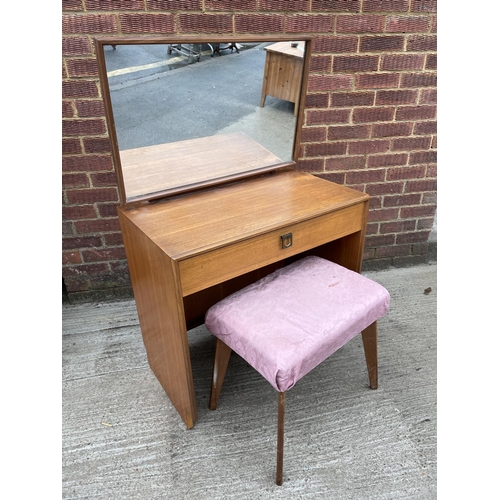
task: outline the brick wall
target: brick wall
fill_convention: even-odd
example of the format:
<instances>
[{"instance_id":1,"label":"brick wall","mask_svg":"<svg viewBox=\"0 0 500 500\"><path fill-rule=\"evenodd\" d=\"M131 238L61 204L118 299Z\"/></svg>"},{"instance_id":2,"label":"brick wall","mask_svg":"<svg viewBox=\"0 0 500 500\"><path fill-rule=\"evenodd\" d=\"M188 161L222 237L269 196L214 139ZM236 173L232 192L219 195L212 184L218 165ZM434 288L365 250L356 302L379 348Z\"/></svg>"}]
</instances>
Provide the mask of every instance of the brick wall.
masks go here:
<instances>
[{"instance_id":1,"label":"brick wall","mask_svg":"<svg viewBox=\"0 0 500 500\"><path fill-rule=\"evenodd\" d=\"M436 208L436 0L63 0L62 86L63 138L63 277L67 293L76 300L94 299L130 295L130 281L116 211L118 196L92 39L99 35L155 34L305 34L314 36L299 167L324 178L367 192L372 196L363 269L409 265L424 262L429 254L429 238Z\"/></svg>"}]
</instances>

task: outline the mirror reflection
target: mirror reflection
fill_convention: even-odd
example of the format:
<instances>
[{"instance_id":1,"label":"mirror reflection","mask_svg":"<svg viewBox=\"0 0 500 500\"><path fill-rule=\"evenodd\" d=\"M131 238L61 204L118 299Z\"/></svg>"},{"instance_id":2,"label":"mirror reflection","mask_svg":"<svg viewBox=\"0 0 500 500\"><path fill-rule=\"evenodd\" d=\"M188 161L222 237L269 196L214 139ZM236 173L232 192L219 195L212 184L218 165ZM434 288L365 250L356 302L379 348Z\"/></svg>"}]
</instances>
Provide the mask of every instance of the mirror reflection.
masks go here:
<instances>
[{"instance_id":1,"label":"mirror reflection","mask_svg":"<svg viewBox=\"0 0 500 500\"><path fill-rule=\"evenodd\" d=\"M301 89L305 43L285 41L260 43L138 44L103 45L114 123L127 202L151 192L167 191L181 185L192 185L212 179L292 161L296 128L298 104ZM159 171L157 164L159 160L163 165Z\"/></svg>"}]
</instances>

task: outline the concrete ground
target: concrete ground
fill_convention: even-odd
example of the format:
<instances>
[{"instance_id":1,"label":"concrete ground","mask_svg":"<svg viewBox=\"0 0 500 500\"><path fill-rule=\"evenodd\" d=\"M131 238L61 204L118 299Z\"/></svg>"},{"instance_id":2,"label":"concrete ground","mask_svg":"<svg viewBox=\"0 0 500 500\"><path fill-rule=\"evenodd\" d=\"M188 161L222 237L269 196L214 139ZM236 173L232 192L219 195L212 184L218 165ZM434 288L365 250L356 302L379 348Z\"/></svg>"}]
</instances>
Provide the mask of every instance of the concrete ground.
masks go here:
<instances>
[{"instance_id":1,"label":"concrete ground","mask_svg":"<svg viewBox=\"0 0 500 500\"><path fill-rule=\"evenodd\" d=\"M428 500L437 498L436 430L437 426L437 372L436 367L437 265L430 264L407 268L366 272L367 276L384 285L392 295L389 314L379 321L379 390L369 390L361 340L358 336L302 379L287 395L285 433L284 483L280 488L274 484L277 399L275 390L240 358L233 354L217 411L207 410L214 343L204 326L190 331L189 338L199 419L192 430L187 430L148 366L133 300L95 304L63 305L62 499L175 499L198 498L221 499L397 499Z\"/></svg>"}]
</instances>

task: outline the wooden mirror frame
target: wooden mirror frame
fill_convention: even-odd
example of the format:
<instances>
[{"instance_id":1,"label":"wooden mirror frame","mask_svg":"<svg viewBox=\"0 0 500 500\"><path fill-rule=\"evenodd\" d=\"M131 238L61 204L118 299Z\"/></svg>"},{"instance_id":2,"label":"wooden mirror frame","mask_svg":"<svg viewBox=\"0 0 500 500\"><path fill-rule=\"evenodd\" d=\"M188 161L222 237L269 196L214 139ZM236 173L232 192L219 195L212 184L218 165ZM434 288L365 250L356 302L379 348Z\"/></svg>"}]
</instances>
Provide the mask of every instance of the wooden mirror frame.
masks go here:
<instances>
[{"instance_id":1,"label":"wooden mirror frame","mask_svg":"<svg viewBox=\"0 0 500 500\"><path fill-rule=\"evenodd\" d=\"M170 196L189 192L238 180L292 167L296 164L299 155L300 139L304 116L304 105L307 88L311 50L311 37L301 35L297 36L283 35L241 35L225 36L207 34L202 36L183 36L177 35L157 37L150 36L146 37L100 37L94 38L94 42L102 95L111 148L115 169L119 194L120 205L132 205L140 202L156 200ZM223 43L250 43L291 42L299 40L305 42L303 68L298 110L296 118L293 143L292 160L264 167L250 171L238 173L177 187L162 190L127 199L125 188L120 154L113 112L104 51L104 46L169 44L173 45L184 44Z\"/></svg>"}]
</instances>

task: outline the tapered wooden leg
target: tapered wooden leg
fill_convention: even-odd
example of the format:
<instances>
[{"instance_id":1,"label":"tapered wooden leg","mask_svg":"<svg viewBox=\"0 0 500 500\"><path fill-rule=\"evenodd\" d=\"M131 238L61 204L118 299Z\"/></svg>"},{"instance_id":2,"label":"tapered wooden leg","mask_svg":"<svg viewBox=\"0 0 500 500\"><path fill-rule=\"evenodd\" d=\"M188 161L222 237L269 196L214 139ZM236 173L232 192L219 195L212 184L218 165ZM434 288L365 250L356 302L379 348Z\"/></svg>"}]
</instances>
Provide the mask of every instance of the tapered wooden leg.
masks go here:
<instances>
[{"instance_id":1,"label":"tapered wooden leg","mask_svg":"<svg viewBox=\"0 0 500 500\"><path fill-rule=\"evenodd\" d=\"M377 322L374 322L364 330L363 329L362 335L369 380L371 389L378 389L378 371L377 348Z\"/></svg>"},{"instance_id":2,"label":"tapered wooden leg","mask_svg":"<svg viewBox=\"0 0 500 500\"><path fill-rule=\"evenodd\" d=\"M232 350L223 342L220 339L216 338L215 354L214 361L212 381L209 405L209 409L215 410L217 406L222 385L226 372Z\"/></svg>"},{"instance_id":3,"label":"tapered wooden leg","mask_svg":"<svg viewBox=\"0 0 500 500\"><path fill-rule=\"evenodd\" d=\"M277 448L277 459L276 482L277 485L282 485L283 477L283 459L284 437L284 422L285 400L285 392L278 392L278 425Z\"/></svg>"}]
</instances>

